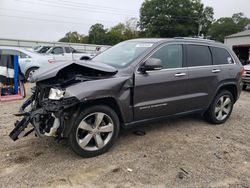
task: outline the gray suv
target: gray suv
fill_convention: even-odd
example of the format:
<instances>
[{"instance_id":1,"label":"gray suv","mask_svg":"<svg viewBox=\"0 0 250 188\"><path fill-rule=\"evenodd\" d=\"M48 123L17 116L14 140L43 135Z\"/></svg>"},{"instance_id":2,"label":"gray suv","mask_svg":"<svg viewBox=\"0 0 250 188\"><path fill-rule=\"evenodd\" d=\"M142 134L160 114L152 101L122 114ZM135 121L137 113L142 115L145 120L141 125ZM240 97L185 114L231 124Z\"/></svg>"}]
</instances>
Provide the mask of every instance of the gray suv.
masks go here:
<instances>
[{"instance_id":1,"label":"gray suv","mask_svg":"<svg viewBox=\"0 0 250 188\"><path fill-rule=\"evenodd\" d=\"M99 155L107 151L114 143L118 136L121 127L126 128L140 124L170 117L193 113L199 113L212 123L217 124L224 123L229 117L242 89L242 76L244 69L235 54L223 44L207 40L184 38L176 38L172 39L138 39L126 41L118 44L89 61L79 61L54 64L36 71L30 78L30 82L37 82L33 90L33 94L22 106L17 116L23 116L22 120L17 122L10 136L13 140L17 140L20 133L31 123L33 129L26 131L25 137L34 130L37 136L54 136L57 140L67 138L70 146L74 152L84 157L91 157ZM29 110L25 110L27 106L30 106Z\"/></svg>"}]
</instances>

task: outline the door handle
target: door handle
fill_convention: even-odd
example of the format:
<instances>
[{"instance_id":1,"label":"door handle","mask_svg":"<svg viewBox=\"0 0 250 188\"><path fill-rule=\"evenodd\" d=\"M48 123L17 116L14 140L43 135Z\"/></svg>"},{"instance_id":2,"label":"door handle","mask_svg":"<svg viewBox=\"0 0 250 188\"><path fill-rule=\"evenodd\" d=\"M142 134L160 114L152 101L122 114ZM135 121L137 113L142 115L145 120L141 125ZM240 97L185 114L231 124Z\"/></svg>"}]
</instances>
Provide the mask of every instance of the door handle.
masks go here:
<instances>
[{"instance_id":1,"label":"door handle","mask_svg":"<svg viewBox=\"0 0 250 188\"><path fill-rule=\"evenodd\" d=\"M213 68L212 73L218 73L222 71L219 69L214 69Z\"/></svg>"},{"instance_id":2,"label":"door handle","mask_svg":"<svg viewBox=\"0 0 250 188\"><path fill-rule=\"evenodd\" d=\"M179 77L186 76L186 73L177 73L176 72L175 77Z\"/></svg>"}]
</instances>

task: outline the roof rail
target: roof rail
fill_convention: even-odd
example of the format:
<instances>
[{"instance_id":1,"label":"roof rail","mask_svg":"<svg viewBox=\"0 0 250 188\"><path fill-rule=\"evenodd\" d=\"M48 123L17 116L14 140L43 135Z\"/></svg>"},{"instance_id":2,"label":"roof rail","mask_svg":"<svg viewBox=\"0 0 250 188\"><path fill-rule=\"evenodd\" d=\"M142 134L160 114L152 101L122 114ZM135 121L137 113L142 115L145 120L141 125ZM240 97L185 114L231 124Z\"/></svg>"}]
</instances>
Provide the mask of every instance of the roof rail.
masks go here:
<instances>
[{"instance_id":1,"label":"roof rail","mask_svg":"<svg viewBox=\"0 0 250 188\"><path fill-rule=\"evenodd\" d=\"M189 37L174 37L174 39L180 39L193 40L197 40L207 42L217 42L214 40L201 38Z\"/></svg>"}]
</instances>

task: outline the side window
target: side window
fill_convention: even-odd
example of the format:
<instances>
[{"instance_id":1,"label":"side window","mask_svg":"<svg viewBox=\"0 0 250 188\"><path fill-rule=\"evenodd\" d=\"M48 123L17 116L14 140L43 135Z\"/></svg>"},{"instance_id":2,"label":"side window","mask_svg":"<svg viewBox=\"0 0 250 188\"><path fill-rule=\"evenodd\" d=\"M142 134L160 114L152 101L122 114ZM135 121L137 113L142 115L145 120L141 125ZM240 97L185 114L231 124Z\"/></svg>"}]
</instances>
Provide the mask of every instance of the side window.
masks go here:
<instances>
[{"instance_id":1,"label":"side window","mask_svg":"<svg viewBox=\"0 0 250 188\"><path fill-rule=\"evenodd\" d=\"M234 62L231 56L226 49L215 47L211 47L212 52L213 56L213 64L216 65L226 64L230 64L234 63Z\"/></svg>"},{"instance_id":2,"label":"side window","mask_svg":"<svg viewBox=\"0 0 250 188\"><path fill-rule=\"evenodd\" d=\"M31 57L26 54L21 52L20 51L20 56L18 57L23 58L29 58Z\"/></svg>"},{"instance_id":3,"label":"side window","mask_svg":"<svg viewBox=\"0 0 250 188\"><path fill-rule=\"evenodd\" d=\"M183 66L182 61L183 53L183 49L181 44L171 44L162 47L155 52L151 57L152 58L157 58L161 60L162 61L162 65L164 69L171 68L179 68Z\"/></svg>"},{"instance_id":4,"label":"side window","mask_svg":"<svg viewBox=\"0 0 250 188\"><path fill-rule=\"evenodd\" d=\"M53 54L63 54L63 48L61 47L55 47L52 51Z\"/></svg>"},{"instance_id":5,"label":"side window","mask_svg":"<svg viewBox=\"0 0 250 188\"><path fill-rule=\"evenodd\" d=\"M70 49L71 53L75 53L76 51L74 48L70 47Z\"/></svg>"},{"instance_id":6,"label":"side window","mask_svg":"<svg viewBox=\"0 0 250 188\"><path fill-rule=\"evenodd\" d=\"M65 52L67 53L71 53L70 48L69 47L65 47Z\"/></svg>"},{"instance_id":7,"label":"side window","mask_svg":"<svg viewBox=\"0 0 250 188\"><path fill-rule=\"evenodd\" d=\"M187 63L188 67L201 66L213 65L212 64L212 58L210 50L208 46L196 45L187 45Z\"/></svg>"}]
</instances>

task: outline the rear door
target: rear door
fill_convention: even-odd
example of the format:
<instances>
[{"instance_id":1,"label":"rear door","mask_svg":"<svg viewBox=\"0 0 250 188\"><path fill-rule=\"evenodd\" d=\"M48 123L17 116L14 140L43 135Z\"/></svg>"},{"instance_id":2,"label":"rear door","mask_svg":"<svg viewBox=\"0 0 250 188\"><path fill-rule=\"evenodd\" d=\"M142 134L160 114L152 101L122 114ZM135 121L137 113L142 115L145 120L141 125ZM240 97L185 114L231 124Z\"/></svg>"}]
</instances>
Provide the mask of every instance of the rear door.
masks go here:
<instances>
[{"instance_id":1,"label":"rear door","mask_svg":"<svg viewBox=\"0 0 250 188\"><path fill-rule=\"evenodd\" d=\"M211 101L211 97L217 88L220 75L221 69L220 65L213 65L212 60L212 54L209 46L204 45L190 44L186 44L185 46L187 57L187 62L189 78L187 93L191 96L187 104L187 107L192 110L198 110L203 109L207 107Z\"/></svg>"},{"instance_id":2,"label":"rear door","mask_svg":"<svg viewBox=\"0 0 250 188\"><path fill-rule=\"evenodd\" d=\"M213 56L213 64L218 66L219 64L220 68L219 76L219 81L229 79L236 78L239 71L237 71L237 66L235 66L235 63L231 55L225 48L217 47L211 47L211 49Z\"/></svg>"},{"instance_id":3,"label":"rear door","mask_svg":"<svg viewBox=\"0 0 250 188\"><path fill-rule=\"evenodd\" d=\"M151 55L150 58L157 58L162 61L163 69L154 71L149 71L146 73L142 73L136 72L135 75L134 102L134 114L135 120L139 120L164 116L179 113L186 111L186 105L185 107L187 89L188 79L187 69L184 65L183 61L184 57L182 44L168 44L163 46L162 46Z\"/></svg>"}]
</instances>

